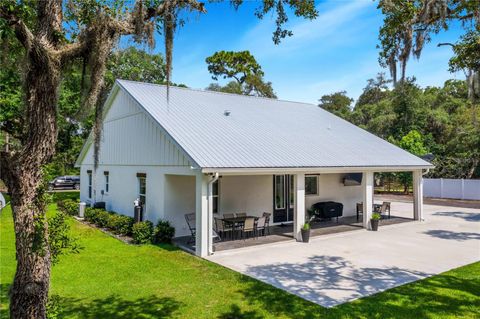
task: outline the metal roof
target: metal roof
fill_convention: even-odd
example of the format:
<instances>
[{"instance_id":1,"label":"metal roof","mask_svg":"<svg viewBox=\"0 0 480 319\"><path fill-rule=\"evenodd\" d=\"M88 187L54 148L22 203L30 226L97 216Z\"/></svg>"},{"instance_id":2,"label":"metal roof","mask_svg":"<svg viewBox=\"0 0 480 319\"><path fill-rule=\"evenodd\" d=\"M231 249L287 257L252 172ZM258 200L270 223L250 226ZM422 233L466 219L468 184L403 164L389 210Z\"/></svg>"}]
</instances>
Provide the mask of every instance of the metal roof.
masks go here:
<instances>
[{"instance_id":1,"label":"metal roof","mask_svg":"<svg viewBox=\"0 0 480 319\"><path fill-rule=\"evenodd\" d=\"M432 167L431 164L372 134L312 104L293 102L280 100L174 87L170 87L169 100L167 104L166 86L121 80L116 83L143 107L196 163L200 168L268 168L283 167L287 168L316 167L400 167L405 166Z\"/></svg>"}]
</instances>

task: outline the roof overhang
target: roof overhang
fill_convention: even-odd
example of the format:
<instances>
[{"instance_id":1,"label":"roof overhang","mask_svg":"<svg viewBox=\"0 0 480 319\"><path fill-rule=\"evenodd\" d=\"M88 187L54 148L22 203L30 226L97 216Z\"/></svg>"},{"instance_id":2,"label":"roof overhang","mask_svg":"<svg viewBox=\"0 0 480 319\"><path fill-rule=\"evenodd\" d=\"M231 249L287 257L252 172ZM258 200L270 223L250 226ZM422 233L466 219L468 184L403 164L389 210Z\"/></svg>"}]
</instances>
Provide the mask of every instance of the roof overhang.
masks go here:
<instances>
[{"instance_id":1,"label":"roof overhang","mask_svg":"<svg viewBox=\"0 0 480 319\"><path fill-rule=\"evenodd\" d=\"M247 168L202 168L202 173L209 174L218 173L222 175L260 175L283 174L294 174L301 173L308 174L331 173L349 173L370 171L377 172L404 172L430 169L434 168L434 165L423 165L421 166L378 166L336 167L269 167Z\"/></svg>"}]
</instances>

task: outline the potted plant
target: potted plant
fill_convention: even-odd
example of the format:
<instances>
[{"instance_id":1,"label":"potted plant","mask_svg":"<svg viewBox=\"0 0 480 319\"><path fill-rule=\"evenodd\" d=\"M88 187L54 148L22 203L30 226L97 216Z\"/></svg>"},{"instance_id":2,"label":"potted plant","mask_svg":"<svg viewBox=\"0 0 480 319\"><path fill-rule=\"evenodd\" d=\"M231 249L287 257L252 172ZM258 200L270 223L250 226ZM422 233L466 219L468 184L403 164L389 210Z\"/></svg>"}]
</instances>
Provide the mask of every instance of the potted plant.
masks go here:
<instances>
[{"instance_id":1,"label":"potted plant","mask_svg":"<svg viewBox=\"0 0 480 319\"><path fill-rule=\"evenodd\" d=\"M310 235L310 223L307 222L302 226L301 231L302 241L306 243L310 242L309 241Z\"/></svg>"},{"instance_id":2,"label":"potted plant","mask_svg":"<svg viewBox=\"0 0 480 319\"><path fill-rule=\"evenodd\" d=\"M373 231L377 231L378 229L379 221L381 218L381 214L377 213L373 213L371 217L371 226Z\"/></svg>"}]
</instances>

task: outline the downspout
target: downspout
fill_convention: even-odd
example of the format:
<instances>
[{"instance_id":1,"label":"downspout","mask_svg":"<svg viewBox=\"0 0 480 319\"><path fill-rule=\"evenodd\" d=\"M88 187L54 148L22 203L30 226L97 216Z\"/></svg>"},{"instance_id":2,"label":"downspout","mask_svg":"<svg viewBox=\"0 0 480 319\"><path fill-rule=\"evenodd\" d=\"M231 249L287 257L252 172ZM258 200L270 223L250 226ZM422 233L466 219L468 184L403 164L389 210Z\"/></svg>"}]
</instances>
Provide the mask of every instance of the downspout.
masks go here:
<instances>
[{"instance_id":1,"label":"downspout","mask_svg":"<svg viewBox=\"0 0 480 319\"><path fill-rule=\"evenodd\" d=\"M208 228L207 235L208 255L214 254L213 253L213 246L212 239L213 231L212 233L213 227L213 184L217 181L219 177L219 172L215 172L213 178L209 181L207 189L208 189L208 197L207 222Z\"/></svg>"}]
</instances>

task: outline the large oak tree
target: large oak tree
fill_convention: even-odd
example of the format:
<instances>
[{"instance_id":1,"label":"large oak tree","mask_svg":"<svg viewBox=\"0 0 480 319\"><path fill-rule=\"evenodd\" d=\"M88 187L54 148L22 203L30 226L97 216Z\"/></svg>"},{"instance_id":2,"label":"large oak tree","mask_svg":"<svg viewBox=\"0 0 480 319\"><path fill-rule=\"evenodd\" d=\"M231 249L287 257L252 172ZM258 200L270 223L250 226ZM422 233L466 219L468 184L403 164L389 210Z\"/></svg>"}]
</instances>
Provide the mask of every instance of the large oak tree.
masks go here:
<instances>
[{"instance_id":1,"label":"large oak tree","mask_svg":"<svg viewBox=\"0 0 480 319\"><path fill-rule=\"evenodd\" d=\"M45 219L45 208L42 200L42 167L49 162L55 153L58 131L57 119L59 91L65 69L75 61L82 60L84 67L85 83L83 103L85 108L95 107L96 117L94 132L97 158L101 125L102 105L98 101L102 91L108 56L121 36L132 36L136 42L145 42L153 47L155 30L159 30L164 36L166 63L166 82L170 82L173 41L176 28L184 21L179 17L182 11L206 12L203 3L196 0L136 0L132 6L121 0L45 0L41 1L25 0L0 0L0 29L2 34L10 34L15 44L23 47L26 64L22 75L24 103L22 125L18 137L18 147L2 151L0 159L1 177L6 183L11 194L16 240L17 269L10 295L10 313L12 318L45 318L50 278L51 257L48 247L48 229ZM287 10L291 10L297 16L313 19L318 15L312 0L262 0L255 12L258 18L262 18L271 11L275 14L277 27L273 34L274 43L279 43L282 38L291 35L291 31L284 29L283 25L288 21ZM233 7L238 8L244 0L231 0Z\"/></svg>"}]
</instances>

